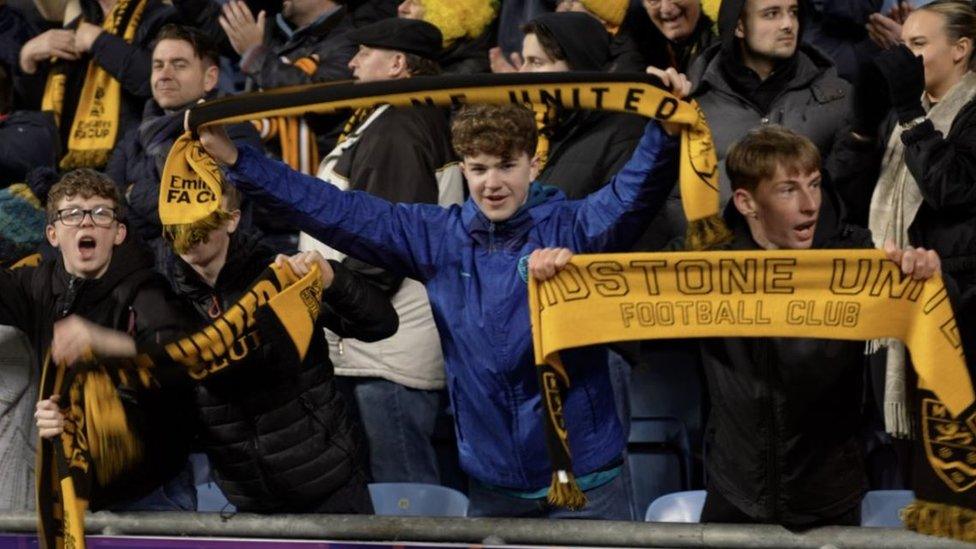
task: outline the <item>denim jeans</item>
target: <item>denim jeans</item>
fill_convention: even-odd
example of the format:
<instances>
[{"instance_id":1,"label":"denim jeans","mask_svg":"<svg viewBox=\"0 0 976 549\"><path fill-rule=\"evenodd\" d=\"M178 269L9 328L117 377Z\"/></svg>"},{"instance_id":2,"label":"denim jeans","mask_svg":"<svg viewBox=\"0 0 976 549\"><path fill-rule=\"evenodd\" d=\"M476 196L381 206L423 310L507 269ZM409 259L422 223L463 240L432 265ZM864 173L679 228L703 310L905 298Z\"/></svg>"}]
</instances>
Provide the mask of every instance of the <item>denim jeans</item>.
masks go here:
<instances>
[{"instance_id":1,"label":"denim jeans","mask_svg":"<svg viewBox=\"0 0 976 549\"><path fill-rule=\"evenodd\" d=\"M413 389L381 378L337 377L337 385L347 394L352 393L366 435L369 457L370 470L373 482L411 482L440 484L437 456L432 441L436 420L440 406L441 392Z\"/></svg>"},{"instance_id":2,"label":"denim jeans","mask_svg":"<svg viewBox=\"0 0 976 549\"><path fill-rule=\"evenodd\" d=\"M548 518L555 519L593 519L631 521L631 510L623 477L619 475L608 483L586 491L587 502L583 509L575 511L550 506L545 498L533 499L524 499L500 492L473 479L470 484L468 517Z\"/></svg>"},{"instance_id":3,"label":"denim jeans","mask_svg":"<svg viewBox=\"0 0 976 549\"><path fill-rule=\"evenodd\" d=\"M142 498L116 503L108 508L112 511L197 511L197 496L193 478L193 464L188 460L185 467L172 478Z\"/></svg>"},{"instance_id":4,"label":"denim jeans","mask_svg":"<svg viewBox=\"0 0 976 549\"><path fill-rule=\"evenodd\" d=\"M609 372L617 411L625 438L629 439L631 420L630 386L631 374L631 365L619 354L611 349L608 353L608 360ZM637 500L631 476L628 453L625 448L623 455L623 465L620 476L631 513L627 520L635 520L643 515L643 509L637 509Z\"/></svg>"}]
</instances>

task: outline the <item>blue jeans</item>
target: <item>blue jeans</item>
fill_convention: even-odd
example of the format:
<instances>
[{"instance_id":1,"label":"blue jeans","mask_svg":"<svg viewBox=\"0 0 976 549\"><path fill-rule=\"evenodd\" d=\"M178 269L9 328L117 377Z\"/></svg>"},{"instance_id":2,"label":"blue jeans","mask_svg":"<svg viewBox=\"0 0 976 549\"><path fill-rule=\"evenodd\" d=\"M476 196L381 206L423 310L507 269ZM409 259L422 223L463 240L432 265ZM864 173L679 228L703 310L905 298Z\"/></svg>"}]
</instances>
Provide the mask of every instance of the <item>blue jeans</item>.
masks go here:
<instances>
[{"instance_id":1,"label":"blue jeans","mask_svg":"<svg viewBox=\"0 0 976 549\"><path fill-rule=\"evenodd\" d=\"M627 491L622 475L618 476L608 483L586 491L587 502L583 509L575 511L550 506L545 498L533 499L525 499L505 494L472 479L470 484L468 517L548 518L555 519L593 519L631 521L631 508L627 495Z\"/></svg>"},{"instance_id":2,"label":"blue jeans","mask_svg":"<svg viewBox=\"0 0 976 549\"><path fill-rule=\"evenodd\" d=\"M381 378L336 377L337 383L345 393L352 393L366 436L369 455L370 470L373 482L410 482L440 484L440 478L437 458L432 440L441 400L441 392L413 389Z\"/></svg>"},{"instance_id":3,"label":"blue jeans","mask_svg":"<svg viewBox=\"0 0 976 549\"><path fill-rule=\"evenodd\" d=\"M197 511L197 499L196 490L193 479L193 464L188 460L186 466L172 478L142 498L116 503L108 508L112 511Z\"/></svg>"},{"instance_id":4,"label":"blue jeans","mask_svg":"<svg viewBox=\"0 0 976 549\"><path fill-rule=\"evenodd\" d=\"M631 374L631 366L622 356L613 350L608 350L608 357L609 372L617 411L625 438L629 439L631 420L630 386ZM625 448L623 455L623 465L620 477L623 484L628 504L631 509L631 514L626 520L635 520L643 515L643 510L637 508L636 496L631 476L628 453Z\"/></svg>"}]
</instances>

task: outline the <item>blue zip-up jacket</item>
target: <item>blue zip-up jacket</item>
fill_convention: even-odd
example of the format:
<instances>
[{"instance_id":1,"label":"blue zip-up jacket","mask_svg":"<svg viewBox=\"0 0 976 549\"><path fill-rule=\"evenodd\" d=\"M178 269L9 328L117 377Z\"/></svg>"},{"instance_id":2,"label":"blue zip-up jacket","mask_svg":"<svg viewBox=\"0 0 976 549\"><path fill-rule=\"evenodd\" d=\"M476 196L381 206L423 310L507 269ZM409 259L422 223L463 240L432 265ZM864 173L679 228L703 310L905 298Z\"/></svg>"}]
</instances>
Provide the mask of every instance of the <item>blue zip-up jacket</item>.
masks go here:
<instances>
[{"instance_id":1,"label":"blue zip-up jacket","mask_svg":"<svg viewBox=\"0 0 976 549\"><path fill-rule=\"evenodd\" d=\"M228 170L228 178L243 191L262 196L292 210L300 229L352 257L425 283L441 339L461 464L466 473L485 483L529 492L550 485L552 473L545 443L542 405L533 358L527 287L519 273L519 261L539 247L567 247L578 253L626 251L664 202L676 180L677 140L666 135L655 121L650 123L630 160L605 187L580 201L567 201L561 191L533 182L527 202L510 220L492 224L470 198L462 205L448 208L425 204L394 204L362 192L344 192L319 179L301 174L251 148L242 147L236 164ZM604 348L585 348L562 354L572 382L564 406L576 476L581 476L598 470L618 459L626 442L615 410Z\"/></svg>"}]
</instances>

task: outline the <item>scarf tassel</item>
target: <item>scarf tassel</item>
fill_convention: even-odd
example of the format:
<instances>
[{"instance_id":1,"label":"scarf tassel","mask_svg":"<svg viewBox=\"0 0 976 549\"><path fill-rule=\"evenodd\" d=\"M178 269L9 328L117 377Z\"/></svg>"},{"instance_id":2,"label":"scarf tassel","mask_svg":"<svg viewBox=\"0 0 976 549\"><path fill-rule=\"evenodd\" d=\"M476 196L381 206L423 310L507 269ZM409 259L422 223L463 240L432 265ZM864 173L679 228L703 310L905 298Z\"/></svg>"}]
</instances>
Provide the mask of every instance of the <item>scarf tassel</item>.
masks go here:
<instances>
[{"instance_id":1,"label":"scarf tassel","mask_svg":"<svg viewBox=\"0 0 976 549\"><path fill-rule=\"evenodd\" d=\"M907 528L920 533L957 539L972 543L976 541L976 511L958 506L931 502L922 500L917 500L904 508L900 513L901 519Z\"/></svg>"},{"instance_id":2,"label":"scarf tassel","mask_svg":"<svg viewBox=\"0 0 976 549\"><path fill-rule=\"evenodd\" d=\"M59 167L63 170L69 170L79 168L101 168L107 165L112 151L111 149L97 149L95 150L71 150L60 160Z\"/></svg>"},{"instance_id":3,"label":"scarf tassel","mask_svg":"<svg viewBox=\"0 0 976 549\"><path fill-rule=\"evenodd\" d=\"M574 476L571 472L564 470L557 470L553 472L552 481L547 495L547 499L550 505L569 509L575 511L582 509L587 503L587 499L584 493L579 486Z\"/></svg>"},{"instance_id":4,"label":"scarf tassel","mask_svg":"<svg viewBox=\"0 0 976 549\"><path fill-rule=\"evenodd\" d=\"M686 249L691 250L705 250L714 249L732 241L733 235L720 215L712 215L707 217L693 220L689 220L686 233Z\"/></svg>"}]
</instances>

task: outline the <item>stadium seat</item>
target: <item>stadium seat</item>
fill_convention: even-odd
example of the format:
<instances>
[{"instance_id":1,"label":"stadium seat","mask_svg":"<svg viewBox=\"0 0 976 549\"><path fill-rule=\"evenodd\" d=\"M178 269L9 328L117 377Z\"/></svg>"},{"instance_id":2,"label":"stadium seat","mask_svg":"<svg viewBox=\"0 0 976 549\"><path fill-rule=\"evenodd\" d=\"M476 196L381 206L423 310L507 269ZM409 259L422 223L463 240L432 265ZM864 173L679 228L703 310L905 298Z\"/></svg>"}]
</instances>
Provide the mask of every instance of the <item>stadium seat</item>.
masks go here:
<instances>
[{"instance_id":1,"label":"stadium seat","mask_svg":"<svg viewBox=\"0 0 976 549\"><path fill-rule=\"evenodd\" d=\"M674 417L633 417L631 424L631 430L628 442L628 464L638 513L645 509L650 502L665 494L691 489L691 452L688 432L683 422Z\"/></svg>"},{"instance_id":2,"label":"stadium seat","mask_svg":"<svg viewBox=\"0 0 976 549\"><path fill-rule=\"evenodd\" d=\"M391 516L448 516L461 517L466 516L468 508L468 498L462 493L452 489L438 485L415 483L372 483L368 486L375 514Z\"/></svg>"},{"instance_id":3,"label":"stadium seat","mask_svg":"<svg viewBox=\"0 0 976 549\"><path fill-rule=\"evenodd\" d=\"M645 522L697 523L700 518L704 503L706 494L704 490L678 492L664 495L654 500L648 507L645 514Z\"/></svg>"},{"instance_id":4,"label":"stadium seat","mask_svg":"<svg viewBox=\"0 0 976 549\"><path fill-rule=\"evenodd\" d=\"M867 492L862 502L861 511L861 526L868 527L902 527L903 525L899 516L900 510L906 506L914 500L914 493L909 490L877 490Z\"/></svg>"}]
</instances>

